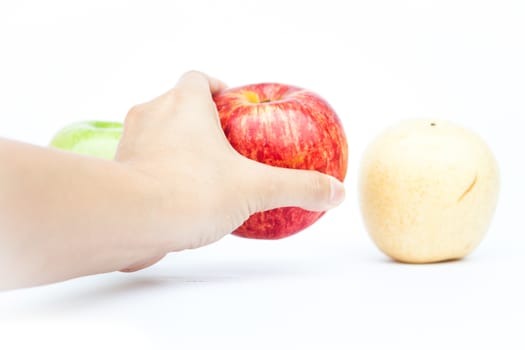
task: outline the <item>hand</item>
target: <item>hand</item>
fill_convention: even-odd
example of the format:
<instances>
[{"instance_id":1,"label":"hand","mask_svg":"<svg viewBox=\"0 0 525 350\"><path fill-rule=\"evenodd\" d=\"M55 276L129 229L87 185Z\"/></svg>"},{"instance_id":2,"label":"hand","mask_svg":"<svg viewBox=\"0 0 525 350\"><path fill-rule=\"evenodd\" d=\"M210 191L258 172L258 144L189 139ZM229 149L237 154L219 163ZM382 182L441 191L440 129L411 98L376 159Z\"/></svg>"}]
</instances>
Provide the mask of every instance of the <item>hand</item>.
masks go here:
<instances>
[{"instance_id":1,"label":"hand","mask_svg":"<svg viewBox=\"0 0 525 350\"><path fill-rule=\"evenodd\" d=\"M239 226L253 213L285 206L298 206L310 210L325 211L340 203L344 197L344 187L337 179L316 172L272 167L244 158L231 147L221 128L212 95L225 87L221 82L196 72L189 72L182 77L176 87L152 101L132 108L126 118L123 135L114 162L0 138L0 289L25 287L60 281L76 277L119 270L134 271L153 264L169 252L199 247L216 241Z\"/></svg>"},{"instance_id":2,"label":"hand","mask_svg":"<svg viewBox=\"0 0 525 350\"><path fill-rule=\"evenodd\" d=\"M133 107L126 117L123 134L115 160L130 169L145 186L151 189L150 196L159 198L159 206L152 215L153 227L149 230L147 239L159 248L160 253L153 256L145 256L138 261L132 263L124 271L135 271L157 262L168 252L200 247L215 242L238 227L253 213L285 206L297 206L308 210L325 211L337 205L344 200L344 187L337 179L314 171L295 170L268 166L243 157L232 148L222 130L212 95L225 87L224 83L198 72L188 72L182 76L174 88L149 102Z\"/></svg>"}]
</instances>

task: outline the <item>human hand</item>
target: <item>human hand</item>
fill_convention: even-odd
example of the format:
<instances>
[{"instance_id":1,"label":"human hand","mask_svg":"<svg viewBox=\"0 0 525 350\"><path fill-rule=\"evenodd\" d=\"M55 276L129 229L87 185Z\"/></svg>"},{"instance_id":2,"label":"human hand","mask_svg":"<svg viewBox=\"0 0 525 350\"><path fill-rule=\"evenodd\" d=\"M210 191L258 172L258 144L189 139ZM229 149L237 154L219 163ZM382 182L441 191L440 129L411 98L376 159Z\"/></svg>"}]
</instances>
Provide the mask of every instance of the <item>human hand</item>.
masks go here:
<instances>
[{"instance_id":1,"label":"human hand","mask_svg":"<svg viewBox=\"0 0 525 350\"><path fill-rule=\"evenodd\" d=\"M325 211L341 203L344 198L344 187L337 179L319 172L272 167L246 158L233 149L222 130L212 95L226 87L222 82L198 72L185 73L174 88L149 102L132 107L126 118L123 135L116 154L115 160L130 169L149 192L145 195L159 198L158 205L149 215L152 225L145 238L149 243L159 247L157 255L144 256L122 271L136 271L157 262L168 252L200 247L215 242L238 227L253 213L286 206L297 206L308 210Z\"/></svg>"}]
</instances>

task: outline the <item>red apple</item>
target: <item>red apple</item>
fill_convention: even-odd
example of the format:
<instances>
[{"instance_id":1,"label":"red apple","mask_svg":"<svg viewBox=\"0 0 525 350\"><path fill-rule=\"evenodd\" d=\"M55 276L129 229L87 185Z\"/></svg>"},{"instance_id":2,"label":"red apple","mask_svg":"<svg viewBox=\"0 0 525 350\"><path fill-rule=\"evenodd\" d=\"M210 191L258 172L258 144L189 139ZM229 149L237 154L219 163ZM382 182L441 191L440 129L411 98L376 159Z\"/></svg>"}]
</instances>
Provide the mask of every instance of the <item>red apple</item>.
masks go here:
<instances>
[{"instance_id":1,"label":"red apple","mask_svg":"<svg viewBox=\"0 0 525 350\"><path fill-rule=\"evenodd\" d=\"M346 138L341 122L335 112L323 98L313 92L297 87L274 83L262 83L227 89L214 96L223 130L232 146L241 154L251 159L274 166L289 168L314 170L331 175L342 181L346 175L348 155ZM284 207L254 214L233 233L241 237L264 239L277 239L289 236L302 230L316 222L324 213L308 211L295 207Z\"/></svg>"}]
</instances>

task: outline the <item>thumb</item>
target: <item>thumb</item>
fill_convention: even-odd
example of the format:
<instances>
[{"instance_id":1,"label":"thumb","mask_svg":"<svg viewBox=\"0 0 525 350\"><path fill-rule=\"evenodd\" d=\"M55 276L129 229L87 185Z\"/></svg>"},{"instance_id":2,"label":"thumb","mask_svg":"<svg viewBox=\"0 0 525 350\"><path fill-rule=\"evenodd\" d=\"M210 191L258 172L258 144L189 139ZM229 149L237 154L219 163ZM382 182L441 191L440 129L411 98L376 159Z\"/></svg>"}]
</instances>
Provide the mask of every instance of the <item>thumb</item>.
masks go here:
<instances>
[{"instance_id":1,"label":"thumb","mask_svg":"<svg viewBox=\"0 0 525 350\"><path fill-rule=\"evenodd\" d=\"M258 184L252 188L258 192L255 197L260 201L256 207L262 211L268 210L280 207L285 207L294 206L313 211L325 211L333 208L342 203L345 197L345 189L343 183L334 177L316 171L304 170L300 170L269 166L258 163L263 168L258 171Z\"/></svg>"}]
</instances>

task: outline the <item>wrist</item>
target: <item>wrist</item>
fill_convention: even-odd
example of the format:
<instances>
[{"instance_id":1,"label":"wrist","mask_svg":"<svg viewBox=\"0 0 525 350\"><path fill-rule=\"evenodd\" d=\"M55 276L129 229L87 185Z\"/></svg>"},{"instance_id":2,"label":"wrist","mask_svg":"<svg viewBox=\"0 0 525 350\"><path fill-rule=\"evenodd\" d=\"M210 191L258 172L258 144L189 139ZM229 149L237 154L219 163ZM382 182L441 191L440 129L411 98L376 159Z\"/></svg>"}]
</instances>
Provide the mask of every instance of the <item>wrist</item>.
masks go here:
<instances>
[{"instance_id":1,"label":"wrist","mask_svg":"<svg viewBox=\"0 0 525 350\"><path fill-rule=\"evenodd\" d=\"M115 252L115 261L111 264L114 266L113 270L125 270L130 266L142 261L147 260L154 256L162 256L168 252L167 243L162 241L163 236L161 224L162 220L162 195L155 180L146 176L124 164L114 162L119 167L116 188L121 187L116 193L115 206L116 212L111 220L118 229L116 230L111 251Z\"/></svg>"}]
</instances>

